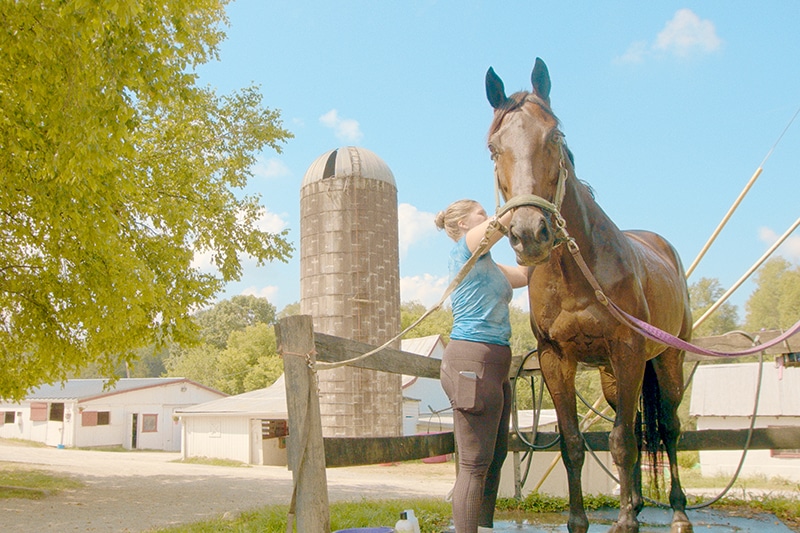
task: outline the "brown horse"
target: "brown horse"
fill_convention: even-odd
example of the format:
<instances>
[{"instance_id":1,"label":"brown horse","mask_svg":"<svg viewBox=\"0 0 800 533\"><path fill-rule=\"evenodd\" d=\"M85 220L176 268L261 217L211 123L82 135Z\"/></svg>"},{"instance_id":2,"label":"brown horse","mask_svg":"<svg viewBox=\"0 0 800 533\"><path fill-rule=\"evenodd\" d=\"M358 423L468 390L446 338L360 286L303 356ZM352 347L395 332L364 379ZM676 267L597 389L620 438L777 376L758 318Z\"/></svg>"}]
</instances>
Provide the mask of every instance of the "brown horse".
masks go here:
<instances>
[{"instance_id":1,"label":"brown horse","mask_svg":"<svg viewBox=\"0 0 800 533\"><path fill-rule=\"evenodd\" d=\"M604 396L617 415L608 442L620 479L620 511L612 532L638 532L637 516L644 504L641 489L640 451L643 434L637 422L640 395L644 406L644 436L650 450L661 441L669 458L671 482L669 501L673 510L672 533L693 531L685 511L686 499L678 475L676 449L681 426L676 412L683 396L683 352L646 339L614 319L568 249L578 249L605 296L630 314L687 341L691 338L692 321L683 266L674 248L659 235L644 231L621 231L595 201L590 189L576 178L571 154L550 105L550 77L544 62L537 58L531 77L533 92L518 92L506 98L503 82L490 67L486 77L487 97L495 111L487 142L495 165L498 184L506 200L516 206L507 232L519 264L532 266L529 282L531 322L537 341L542 374L556 408L561 437L561 452L568 476L570 509L567 529L573 533L586 532L588 527L581 490L581 471L584 461L584 444L579 431L576 404L575 376L578 363L599 367Z\"/></svg>"}]
</instances>

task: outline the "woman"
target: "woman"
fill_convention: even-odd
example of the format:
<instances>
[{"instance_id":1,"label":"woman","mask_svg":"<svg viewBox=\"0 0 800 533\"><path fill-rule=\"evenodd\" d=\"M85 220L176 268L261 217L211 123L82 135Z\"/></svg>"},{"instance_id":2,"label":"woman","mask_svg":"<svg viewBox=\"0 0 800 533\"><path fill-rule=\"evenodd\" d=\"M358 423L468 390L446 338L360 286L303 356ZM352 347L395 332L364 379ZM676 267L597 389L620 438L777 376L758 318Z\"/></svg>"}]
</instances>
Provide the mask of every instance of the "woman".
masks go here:
<instances>
[{"instance_id":1,"label":"woman","mask_svg":"<svg viewBox=\"0 0 800 533\"><path fill-rule=\"evenodd\" d=\"M456 533L476 533L479 527L491 528L502 466L507 453L511 402L511 389L508 377L511 359L509 341L511 333L508 307L513 294L512 289L527 285L527 267L499 265L493 261L487 249L451 294L454 321L449 342L445 350L441 367L441 383L454 409L454 428L458 451L459 465L453 496L453 516ZM456 243L450 254L450 276L454 277L479 246L492 220L478 203L472 200L459 200L436 216L437 227L444 230ZM488 235L490 247L503 236L499 230ZM510 221L510 212L497 221L502 226Z\"/></svg>"}]
</instances>

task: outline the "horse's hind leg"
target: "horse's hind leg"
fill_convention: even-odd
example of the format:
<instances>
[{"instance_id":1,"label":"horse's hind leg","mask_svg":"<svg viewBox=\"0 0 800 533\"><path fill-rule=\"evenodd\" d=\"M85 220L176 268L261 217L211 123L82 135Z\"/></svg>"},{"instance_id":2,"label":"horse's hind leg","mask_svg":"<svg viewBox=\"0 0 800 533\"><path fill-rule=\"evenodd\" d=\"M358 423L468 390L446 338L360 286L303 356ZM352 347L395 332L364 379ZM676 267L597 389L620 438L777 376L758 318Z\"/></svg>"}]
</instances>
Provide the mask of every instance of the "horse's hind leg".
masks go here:
<instances>
[{"instance_id":1,"label":"horse's hind leg","mask_svg":"<svg viewBox=\"0 0 800 533\"><path fill-rule=\"evenodd\" d=\"M683 352L670 348L652 361L658 381L660 401L660 409L659 430L661 439L665 447L669 462L671 487L669 497L670 505L673 510L671 533L688 533L694 530L685 512L687 500L680 481L677 454L677 444L680 434L680 422L677 411L682 399L684 390L683 375Z\"/></svg>"}]
</instances>

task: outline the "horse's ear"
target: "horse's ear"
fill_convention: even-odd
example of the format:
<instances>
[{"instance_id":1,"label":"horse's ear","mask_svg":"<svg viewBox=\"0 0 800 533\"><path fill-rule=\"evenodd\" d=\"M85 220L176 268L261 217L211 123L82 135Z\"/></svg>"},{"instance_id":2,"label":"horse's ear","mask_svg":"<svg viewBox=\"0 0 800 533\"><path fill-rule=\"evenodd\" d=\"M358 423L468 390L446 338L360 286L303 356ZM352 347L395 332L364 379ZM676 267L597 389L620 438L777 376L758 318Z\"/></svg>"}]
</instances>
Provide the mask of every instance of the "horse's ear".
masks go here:
<instances>
[{"instance_id":1,"label":"horse's ear","mask_svg":"<svg viewBox=\"0 0 800 533\"><path fill-rule=\"evenodd\" d=\"M486 73L486 93L489 102L494 109L497 109L505 103L507 99L505 94L504 85L501 79L495 72L491 66Z\"/></svg>"},{"instance_id":2,"label":"horse's ear","mask_svg":"<svg viewBox=\"0 0 800 533\"><path fill-rule=\"evenodd\" d=\"M544 61L537 57L534 66L531 77L531 81L534 93L549 105L551 101L549 97L551 88L551 82L548 69Z\"/></svg>"}]
</instances>

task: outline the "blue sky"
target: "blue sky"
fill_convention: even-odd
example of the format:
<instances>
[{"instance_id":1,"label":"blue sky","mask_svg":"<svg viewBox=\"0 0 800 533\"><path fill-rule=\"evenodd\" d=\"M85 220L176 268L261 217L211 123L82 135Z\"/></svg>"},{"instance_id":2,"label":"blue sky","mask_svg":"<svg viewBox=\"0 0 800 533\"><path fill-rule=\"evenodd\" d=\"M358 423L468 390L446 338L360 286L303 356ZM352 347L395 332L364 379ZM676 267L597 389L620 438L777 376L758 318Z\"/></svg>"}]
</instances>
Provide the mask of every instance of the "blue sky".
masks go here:
<instances>
[{"instance_id":1,"label":"blue sky","mask_svg":"<svg viewBox=\"0 0 800 533\"><path fill-rule=\"evenodd\" d=\"M674 244L688 267L800 107L800 3L788 0L757 2L578 2L404 1L280 2L236 0L228 8L229 23L218 61L200 67L200 82L224 94L257 84L268 107L280 110L284 126L294 134L281 153L263 152L246 193L260 193L265 210L263 226L272 230L288 229L298 251L288 264L274 263L261 267L247 261L242 281L229 284L219 298L248 293L266 297L279 309L299 300L299 201L301 180L310 163L328 150L349 145L364 146L382 158L393 171L398 187L402 301L436 302L447 284L447 257L452 242L432 225L434 214L459 198L474 198L493 212L492 166L485 143L492 112L485 95L484 76L490 65L503 78L508 93L530 88L530 73L537 55L547 63L552 81L551 101L576 160L577 176L593 185L598 202L621 229L647 229L659 232ZM728 289L800 215L800 119L791 125L763 167L763 173L689 280L712 276ZM800 261L800 230L778 252L796 264ZM754 285L746 283L731 299L744 318L744 303ZM492 251L497 261L514 262L502 240Z\"/></svg>"}]
</instances>

